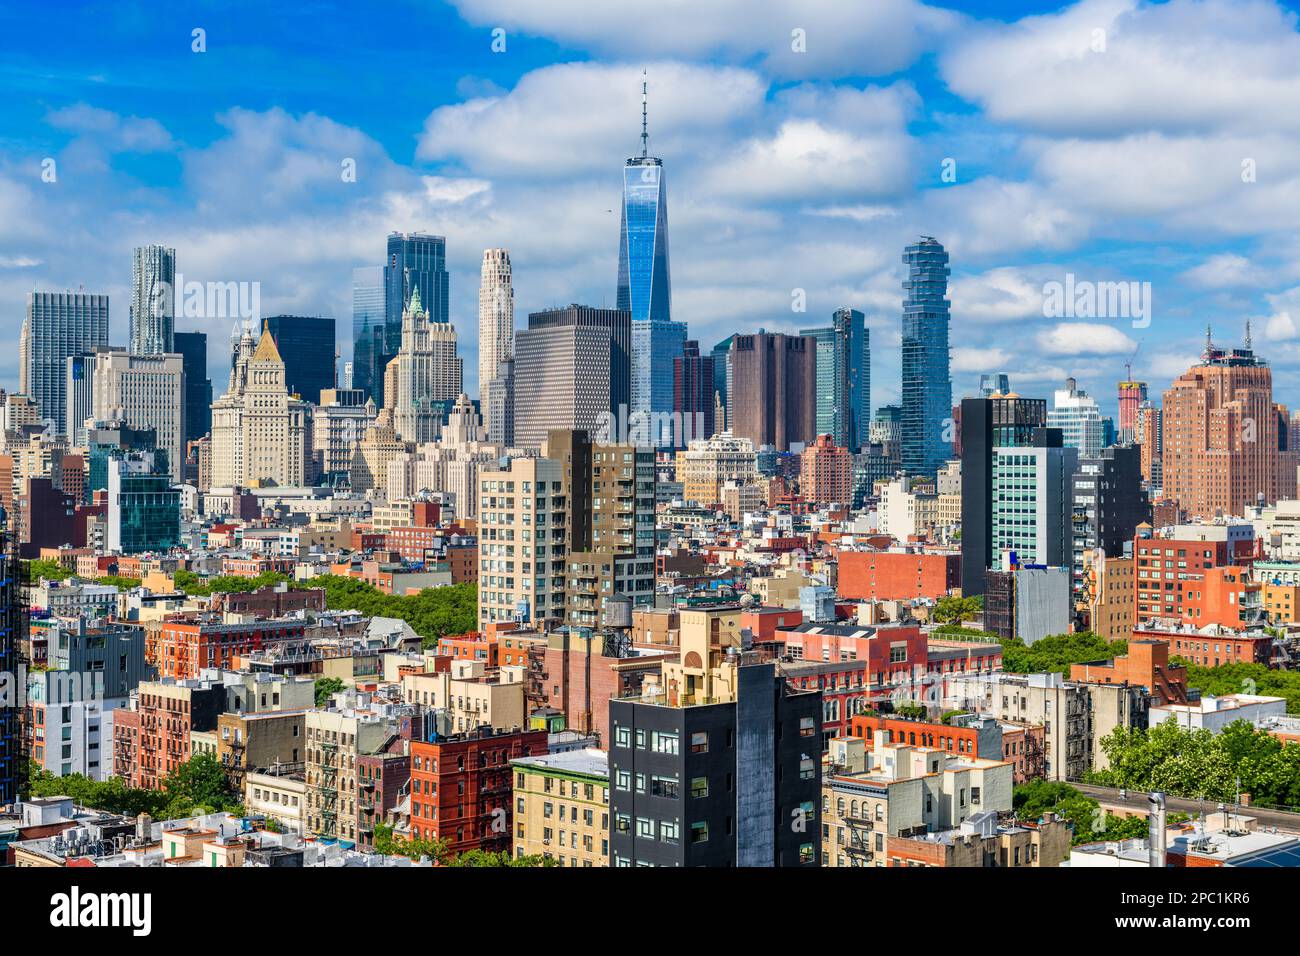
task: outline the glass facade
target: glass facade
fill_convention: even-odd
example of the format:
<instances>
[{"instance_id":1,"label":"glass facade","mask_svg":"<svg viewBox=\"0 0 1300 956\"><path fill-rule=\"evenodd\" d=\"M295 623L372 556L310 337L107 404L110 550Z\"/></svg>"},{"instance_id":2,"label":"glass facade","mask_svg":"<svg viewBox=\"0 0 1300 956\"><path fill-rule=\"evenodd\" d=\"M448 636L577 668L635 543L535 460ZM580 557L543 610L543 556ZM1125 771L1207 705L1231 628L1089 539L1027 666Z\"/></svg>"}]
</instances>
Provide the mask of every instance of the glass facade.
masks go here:
<instances>
[{"instance_id":1,"label":"glass facade","mask_svg":"<svg viewBox=\"0 0 1300 956\"><path fill-rule=\"evenodd\" d=\"M175 352L183 356L184 390L183 445L202 437L211 431L212 382L207 373L207 335L201 332L178 332L173 335Z\"/></svg>"},{"instance_id":2,"label":"glass facade","mask_svg":"<svg viewBox=\"0 0 1300 956\"><path fill-rule=\"evenodd\" d=\"M67 360L70 356L94 352L95 346L107 346L109 326L109 296L77 292L35 292L28 292L26 320L22 331L20 388L36 402L41 417L54 423L55 432L65 429L66 421Z\"/></svg>"},{"instance_id":3,"label":"glass facade","mask_svg":"<svg viewBox=\"0 0 1300 956\"><path fill-rule=\"evenodd\" d=\"M164 459L158 460L158 453L137 452L110 459L108 465L108 514L106 547L111 553L132 554L147 551L164 551L179 545L180 491L171 484Z\"/></svg>"},{"instance_id":4,"label":"glass facade","mask_svg":"<svg viewBox=\"0 0 1300 956\"><path fill-rule=\"evenodd\" d=\"M130 351L134 354L165 354L173 351L175 303L175 250L157 244L133 249L133 283L129 319Z\"/></svg>"},{"instance_id":5,"label":"glass facade","mask_svg":"<svg viewBox=\"0 0 1300 956\"><path fill-rule=\"evenodd\" d=\"M817 344L816 399L817 434L830 434L835 444L856 453L868 439L870 420L870 356L869 341L863 313L845 308L834 312L832 327L801 330L800 334L815 339Z\"/></svg>"},{"instance_id":6,"label":"glass facade","mask_svg":"<svg viewBox=\"0 0 1300 956\"><path fill-rule=\"evenodd\" d=\"M949 343L950 303L947 298L948 254L937 240L927 237L905 249L903 261L908 267L908 277L903 284L906 296L903 304L901 374L902 404L901 441L902 465L912 475L934 475L951 453L951 429L952 411Z\"/></svg>"},{"instance_id":7,"label":"glass facade","mask_svg":"<svg viewBox=\"0 0 1300 956\"><path fill-rule=\"evenodd\" d=\"M288 391L314 404L319 404L321 391L335 387L335 323L333 318L285 315L268 317L266 325L285 364L285 380Z\"/></svg>"},{"instance_id":8,"label":"glass facade","mask_svg":"<svg viewBox=\"0 0 1300 956\"><path fill-rule=\"evenodd\" d=\"M390 339L385 319L384 267L374 266L353 269L353 338L352 387L361 389L374 398L377 405L382 403L383 366L395 355L400 342L400 322L394 337Z\"/></svg>"},{"instance_id":9,"label":"glass facade","mask_svg":"<svg viewBox=\"0 0 1300 956\"><path fill-rule=\"evenodd\" d=\"M682 355L687 335L686 324L671 321L669 257L665 182L662 162L658 158L643 156L629 159L625 165L617 297L617 309L629 311L632 318L632 362L630 411L664 415L663 425L673 410L673 360ZM671 429L656 427L656 444L672 445Z\"/></svg>"}]
</instances>

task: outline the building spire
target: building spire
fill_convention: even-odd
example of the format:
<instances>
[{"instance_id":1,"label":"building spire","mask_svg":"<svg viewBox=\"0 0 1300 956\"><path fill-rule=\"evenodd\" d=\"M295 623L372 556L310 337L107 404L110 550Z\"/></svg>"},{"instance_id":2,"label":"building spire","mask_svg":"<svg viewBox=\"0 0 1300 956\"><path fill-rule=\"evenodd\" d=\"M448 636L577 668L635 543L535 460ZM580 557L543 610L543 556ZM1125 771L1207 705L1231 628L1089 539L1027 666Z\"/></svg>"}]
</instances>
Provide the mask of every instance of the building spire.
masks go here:
<instances>
[{"instance_id":1,"label":"building spire","mask_svg":"<svg viewBox=\"0 0 1300 956\"><path fill-rule=\"evenodd\" d=\"M647 98L648 90L646 70L643 69L643 91L642 114L642 131L641 135L642 145L642 151L641 158L647 158L648 154L648 107Z\"/></svg>"},{"instance_id":2,"label":"building spire","mask_svg":"<svg viewBox=\"0 0 1300 956\"><path fill-rule=\"evenodd\" d=\"M1252 338L1251 321L1247 318L1245 325L1245 340L1244 345L1246 350L1249 351L1252 349Z\"/></svg>"}]
</instances>

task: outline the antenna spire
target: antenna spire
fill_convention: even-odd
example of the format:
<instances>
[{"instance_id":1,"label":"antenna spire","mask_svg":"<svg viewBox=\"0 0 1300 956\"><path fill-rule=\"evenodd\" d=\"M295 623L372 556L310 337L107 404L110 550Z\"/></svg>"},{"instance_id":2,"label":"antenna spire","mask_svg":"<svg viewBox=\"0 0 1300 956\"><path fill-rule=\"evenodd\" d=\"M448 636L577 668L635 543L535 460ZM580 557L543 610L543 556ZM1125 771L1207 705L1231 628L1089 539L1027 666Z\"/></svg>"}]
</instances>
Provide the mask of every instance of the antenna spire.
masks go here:
<instances>
[{"instance_id":1,"label":"antenna spire","mask_svg":"<svg viewBox=\"0 0 1300 956\"><path fill-rule=\"evenodd\" d=\"M647 158L648 154L648 127L647 96L648 92L647 75L646 70L643 69L643 90L642 113L642 131L641 135L642 145L642 151L641 158Z\"/></svg>"},{"instance_id":2,"label":"antenna spire","mask_svg":"<svg viewBox=\"0 0 1300 956\"><path fill-rule=\"evenodd\" d=\"M1245 325L1245 349L1248 351L1252 349L1252 338L1251 321L1247 318Z\"/></svg>"}]
</instances>

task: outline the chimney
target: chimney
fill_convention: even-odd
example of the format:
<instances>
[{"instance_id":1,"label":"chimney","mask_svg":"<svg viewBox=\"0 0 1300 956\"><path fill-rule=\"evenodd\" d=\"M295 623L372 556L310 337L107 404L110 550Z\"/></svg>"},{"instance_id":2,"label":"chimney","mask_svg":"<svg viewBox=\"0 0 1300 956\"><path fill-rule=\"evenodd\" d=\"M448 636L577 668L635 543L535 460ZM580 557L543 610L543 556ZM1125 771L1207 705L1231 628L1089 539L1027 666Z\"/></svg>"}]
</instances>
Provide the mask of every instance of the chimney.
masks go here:
<instances>
[{"instance_id":1,"label":"chimney","mask_svg":"<svg viewBox=\"0 0 1300 956\"><path fill-rule=\"evenodd\" d=\"M1153 868L1165 868L1167 864L1166 859L1166 804L1165 795L1160 792L1151 792L1148 799L1149 807L1149 865Z\"/></svg>"}]
</instances>

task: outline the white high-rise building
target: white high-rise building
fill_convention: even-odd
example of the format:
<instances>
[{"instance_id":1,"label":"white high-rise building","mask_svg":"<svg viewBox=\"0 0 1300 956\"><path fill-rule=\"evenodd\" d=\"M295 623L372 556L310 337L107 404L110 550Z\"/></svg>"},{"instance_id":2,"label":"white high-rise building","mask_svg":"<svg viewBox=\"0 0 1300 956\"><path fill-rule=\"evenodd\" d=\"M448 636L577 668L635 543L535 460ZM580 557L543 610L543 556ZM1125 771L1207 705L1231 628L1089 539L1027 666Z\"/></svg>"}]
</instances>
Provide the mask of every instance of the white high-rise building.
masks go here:
<instances>
[{"instance_id":1,"label":"white high-rise building","mask_svg":"<svg viewBox=\"0 0 1300 956\"><path fill-rule=\"evenodd\" d=\"M514 352L514 298L510 255L506 248L485 249L483 256L479 297L479 390L485 425L495 434L487 400L489 383L497 377L500 363L512 359Z\"/></svg>"},{"instance_id":2,"label":"white high-rise building","mask_svg":"<svg viewBox=\"0 0 1300 956\"><path fill-rule=\"evenodd\" d=\"M265 326L255 348L250 331L245 330L235 350L227 393L212 405L212 447L211 486L220 488L272 483L282 486L303 486L307 479L307 463L310 459L309 403L288 395L285 366L270 331Z\"/></svg>"},{"instance_id":3,"label":"white high-rise building","mask_svg":"<svg viewBox=\"0 0 1300 956\"><path fill-rule=\"evenodd\" d=\"M437 439L444 405L453 402L462 391L462 363L457 354L457 334L451 322L434 322L422 306L418 286L412 293L410 301L402 316L401 347L386 373L386 383L392 380L395 394L390 398L385 384L385 406L393 409L393 426L402 441L421 443Z\"/></svg>"},{"instance_id":4,"label":"white high-rise building","mask_svg":"<svg viewBox=\"0 0 1300 956\"><path fill-rule=\"evenodd\" d=\"M178 354L133 354L116 350L103 350L93 354L93 419L104 422L121 422L135 429L155 429L156 448L166 452L168 472L174 482L180 479L184 461L183 432L183 392L184 378L183 357Z\"/></svg>"},{"instance_id":5,"label":"white high-rise building","mask_svg":"<svg viewBox=\"0 0 1300 956\"><path fill-rule=\"evenodd\" d=\"M1054 394L1054 406L1047 414L1047 426L1062 429L1062 439L1065 446L1079 449L1079 458L1090 458L1098 456L1105 443L1105 425L1097 402L1083 390L1078 389L1074 378L1068 378L1063 389L1056 390Z\"/></svg>"}]
</instances>

